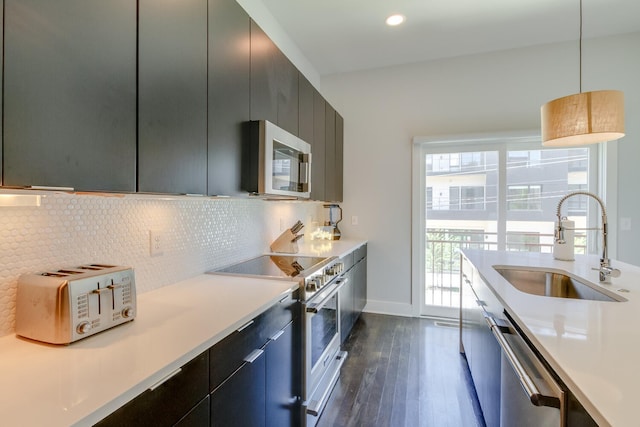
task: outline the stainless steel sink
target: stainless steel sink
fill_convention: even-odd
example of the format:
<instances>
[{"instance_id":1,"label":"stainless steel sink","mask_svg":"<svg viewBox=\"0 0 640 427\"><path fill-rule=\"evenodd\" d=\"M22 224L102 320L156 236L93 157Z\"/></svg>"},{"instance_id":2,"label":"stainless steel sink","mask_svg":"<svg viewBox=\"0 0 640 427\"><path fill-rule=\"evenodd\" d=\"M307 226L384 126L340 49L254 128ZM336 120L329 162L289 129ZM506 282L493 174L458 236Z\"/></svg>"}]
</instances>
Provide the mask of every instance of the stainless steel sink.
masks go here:
<instances>
[{"instance_id":1,"label":"stainless steel sink","mask_svg":"<svg viewBox=\"0 0 640 427\"><path fill-rule=\"evenodd\" d=\"M624 298L599 286L558 271L539 269L528 267L506 266L494 266L493 268L500 274L513 286L520 291L534 295L562 298L567 298L615 302L628 301Z\"/></svg>"}]
</instances>

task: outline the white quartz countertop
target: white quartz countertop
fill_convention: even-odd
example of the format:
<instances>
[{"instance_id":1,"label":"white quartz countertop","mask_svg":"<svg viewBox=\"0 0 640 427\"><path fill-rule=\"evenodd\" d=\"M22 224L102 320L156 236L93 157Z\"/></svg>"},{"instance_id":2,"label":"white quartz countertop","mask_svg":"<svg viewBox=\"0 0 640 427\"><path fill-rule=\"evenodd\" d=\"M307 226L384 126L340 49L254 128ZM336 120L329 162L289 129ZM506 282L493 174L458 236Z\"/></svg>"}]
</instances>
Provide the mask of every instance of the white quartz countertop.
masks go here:
<instances>
[{"instance_id":1,"label":"white quartz countertop","mask_svg":"<svg viewBox=\"0 0 640 427\"><path fill-rule=\"evenodd\" d=\"M599 265L599 258L595 256L576 256L576 261L560 261L553 259L552 254L463 250L466 255L532 342L599 425L624 426L640 425L638 418L638 404L640 377L640 292L640 268L613 260L612 266L621 270L621 277L612 278L612 284L599 284L598 272L591 269ZM496 265L508 265L562 269L627 299L623 302L607 302L535 296L517 290L492 268Z\"/></svg>"},{"instance_id":2,"label":"white quartz countertop","mask_svg":"<svg viewBox=\"0 0 640 427\"><path fill-rule=\"evenodd\" d=\"M299 251L296 255L307 256L327 257L332 256L343 257L368 241L365 240L351 239L329 240L313 240L307 241L304 238L304 242L298 244Z\"/></svg>"},{"instance_id":3,"label":"white quartz countertop","mask_svg":"<svg viewBox=\"0 0 640 427\"><path fill-rule=\"evenodd\" d=\"M216 343L243 324L268 308L297 286L294 282L211 275L200 275L176 284L138 295L138 312L135 320L66 346L47 345L12 336L0 337L0 424L10 426L50 426L91 425L106 416Z\"/></svg>"}]
</instances>

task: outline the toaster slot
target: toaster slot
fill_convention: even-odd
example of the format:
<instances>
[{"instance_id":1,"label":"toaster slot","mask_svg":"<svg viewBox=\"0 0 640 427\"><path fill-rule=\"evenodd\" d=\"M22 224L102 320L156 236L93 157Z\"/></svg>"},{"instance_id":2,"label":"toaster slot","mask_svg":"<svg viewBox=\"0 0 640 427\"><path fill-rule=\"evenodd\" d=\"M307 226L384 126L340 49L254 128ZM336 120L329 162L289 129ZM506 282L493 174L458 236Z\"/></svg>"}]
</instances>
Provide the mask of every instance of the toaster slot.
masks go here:
<instances>
[{"instance_id":1,"label":"toaster slot","mask_svg":"<svg viewBox=\"0 0 640 427\"><path fill-rule=\"evenodd\" d=\"M116 267L112 265L96 264L90 264L89 267L94 267L100 269L104 269L112 268Z\"/></svg>"},{"instance_id":2,"label":"toaster slot","mask_svg":"<svg viewBox=\"0 0 640 427\"><path fill-rule=\"evenodd\" d=\"M57 272L45 272L40 274L43 276L54 277L67 277L70 275L66 274Z\"/></svg>"},{"instance_id":3,"label":"toaster slot","mask_svg":"<svg viewBox=\"0 0 640 427\"><path fill-rule=\"evenodd\" d=\"M84 273L84 272L73 270L68 270L62 269L57 271L59 273L70 274L68 275L80 274Z\"/></svg>"}]
</instances>

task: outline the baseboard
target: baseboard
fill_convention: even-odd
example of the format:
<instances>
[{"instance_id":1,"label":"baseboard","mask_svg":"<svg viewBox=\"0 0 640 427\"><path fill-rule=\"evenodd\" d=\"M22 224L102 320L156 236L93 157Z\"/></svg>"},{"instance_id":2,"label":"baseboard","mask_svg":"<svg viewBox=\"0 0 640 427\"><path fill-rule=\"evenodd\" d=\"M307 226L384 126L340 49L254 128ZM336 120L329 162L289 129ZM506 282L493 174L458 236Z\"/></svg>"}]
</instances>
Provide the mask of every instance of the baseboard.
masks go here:
<instances>
[{"instance_id":1,"label":"baseboard","mask_svg":"<svg viewBox=\"0 0 640 427\"><path fill-rule=\"evenodd\" d=\"M402 303L383 301L367 300L366 306L363 311L365 312L379 314L393 315L405 317L417 317L414 307L410 304L406 303Z\"/></svg>"}]
</instances>

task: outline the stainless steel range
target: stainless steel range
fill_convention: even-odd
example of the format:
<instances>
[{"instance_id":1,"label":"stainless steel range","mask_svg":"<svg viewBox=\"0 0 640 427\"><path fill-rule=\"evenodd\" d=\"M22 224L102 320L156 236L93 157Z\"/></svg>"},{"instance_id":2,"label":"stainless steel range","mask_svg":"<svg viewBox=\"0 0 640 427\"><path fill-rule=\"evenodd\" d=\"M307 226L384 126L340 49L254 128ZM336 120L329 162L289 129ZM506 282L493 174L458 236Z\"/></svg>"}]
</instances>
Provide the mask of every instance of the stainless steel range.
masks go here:
<instances>
[{"instance_id":1,"label":"stainless steel range","mask_svg":"<svg viewBox=\"0 0 640 427\"><path fill-rule=\"evenodd\" d=\"M296 281L300 284L299 295L302 307L302 363L303 369L302 406L303 410L301 424L311 427L315 425L339 376L340 369L348 354L340 349L340 336L339 289L345 284L347 279L342 277L343 264L337 256L327 258L289 255L264 255L247 261L214 271L208 273L247 276L257 276L275 279Z\"/></svg>"}]
</instances>

